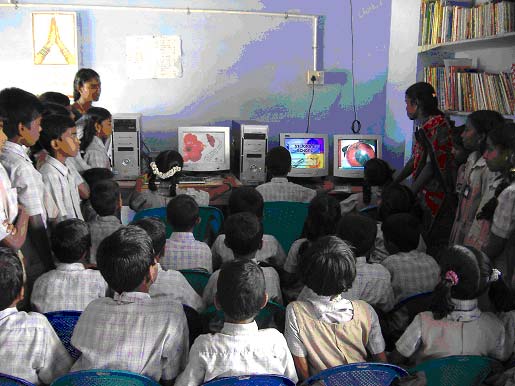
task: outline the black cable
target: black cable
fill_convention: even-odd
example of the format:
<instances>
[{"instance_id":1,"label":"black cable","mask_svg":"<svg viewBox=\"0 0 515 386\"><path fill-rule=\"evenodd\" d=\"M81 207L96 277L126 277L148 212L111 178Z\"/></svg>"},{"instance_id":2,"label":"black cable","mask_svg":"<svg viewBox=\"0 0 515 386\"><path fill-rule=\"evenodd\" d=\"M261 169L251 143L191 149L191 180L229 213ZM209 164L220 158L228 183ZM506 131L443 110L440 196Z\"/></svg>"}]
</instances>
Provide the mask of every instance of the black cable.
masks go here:
<instances>
[{"instance_id":1,"label":"black cable","mask_svg":"<svg viewBox=\"0 0 515 386\"><path fill-rule=\"evenodd\" d=\"M357 115L355 95L355 87L354 64L354 36L353 17L353 13L352 0L349 0L350 4L350 16L351 38L351 64L352 86L352 97L353 105L354 119L351 125L351 129L354 134L359 134L361 127L361 122L358 120ZM355 127L357 124L357 130Z\"/></svg>"},{"instance_id":2,"label":"black cable","mask_svg":"<svg viewBox=\"0 0 515 386\"><path fill-rule=\"evenodd\" d=\"M147 149L148 153L149 153L153 152L151 150L142 139L141 141L142 145Z\"/></svg>"},{"instance_id":3,"label":"black cable","mask_svg":"<svg viewBox=\"0 0 515 386\"><path fill-rule=\"evenodd\" d=\"M311 100L308 111L307 120L307 124L306 133L310 132L309 131L310 122L310 118L311 110L314 98L315 88L315 84L316 78L314 74L311 78L312 86L312 95Z\"/></svg>"}]
</instances>

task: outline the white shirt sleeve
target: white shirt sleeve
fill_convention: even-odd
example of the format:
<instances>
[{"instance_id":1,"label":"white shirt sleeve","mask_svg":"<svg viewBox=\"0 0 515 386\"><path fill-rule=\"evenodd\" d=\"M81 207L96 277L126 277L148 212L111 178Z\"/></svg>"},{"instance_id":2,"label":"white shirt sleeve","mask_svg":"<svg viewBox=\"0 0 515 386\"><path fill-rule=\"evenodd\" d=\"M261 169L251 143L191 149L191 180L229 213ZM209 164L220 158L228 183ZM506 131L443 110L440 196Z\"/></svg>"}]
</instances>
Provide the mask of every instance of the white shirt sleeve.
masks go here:
<instances>
[{"instance_id":1,"label":"white shirt sleeve","mask_svg":"<svg viewBox=\"0 0 515 386\"><path fill-rule=\"evenodd\" d=\"M418 349L421 345L422 331L422 327L420 314L418 314L407 328L403 334L395 344L397 351L402 355L407 358L411 357Z\"/></svg>"},{"instance_id":2,"label":"white shirt sleeve","mask_svg":"<svg viewBox=\"0 0 515 386\"><path fill-rule=\"evenodd\" d=\"M175 383L175 386L197 386L202 384L205 380L205 375L206 371L204 358L202 356L200 352L200 347L204 345L204 337L200 335L195 341L190 350L189 357L187 365L185 369L178 377Z\"/></svg>"},{"instance_id":3,"label":"white shirt sleeve","mask_svg":"<svg viewBox=\"0 0 515 386\"><path fill-rule=\"evenodd\" d=\"M300 334L299 329L294 310L291 303L286 307L286 318L284 335L289 348L293 356L300 357L307 357L307 350L305 346L302 342L300 338Z\"/></svg>"}]
</instances>

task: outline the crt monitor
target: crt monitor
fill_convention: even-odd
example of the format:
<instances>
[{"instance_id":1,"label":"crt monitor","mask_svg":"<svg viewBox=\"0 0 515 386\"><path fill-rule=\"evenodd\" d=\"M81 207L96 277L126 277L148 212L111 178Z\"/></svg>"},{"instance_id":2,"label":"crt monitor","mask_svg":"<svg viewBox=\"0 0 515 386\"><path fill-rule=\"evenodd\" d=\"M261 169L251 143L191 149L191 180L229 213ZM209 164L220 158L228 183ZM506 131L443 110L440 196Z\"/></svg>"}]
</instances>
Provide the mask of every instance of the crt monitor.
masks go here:
<instances>
[{"instance_id":1,"label":"crt monitor","mask_svg":"<svg viewBox=\"0 0 515 386\"><path fill-rule=\"evenodd\" d=\"M208 172L215 171L230 170L230 127L206 126L195 126L193 127L178 127L178 150L184 160L184 165L183 170L188 171Z\"/></svg>"},{"instance_id":2,"label":"crt monitor","mask_svg":"<svg viewBox=\"0 0 515 386\"><path fill-rule=\"evenodd\" d=\"M328 156L329 146L327 134L299 133L280 133L280 145L286 148L290 153L292 160L291 170L288 177L315 177L328 175Z\"/></svg>"},{"instance_id":3,"label":"crt monitor","mask_svg":"<svg viewBox=\"0 0 515 386\"><path fill-rule=\"evenodd\" d=\"M373 158L381 158L382 154L382 137L378 135L363 135L356 134L352 135L334 135L333 139L334 153L334 166L333 175L337 177L352 178L364 178L364 164L369 160Z\"/></svg>"}]
</instances>

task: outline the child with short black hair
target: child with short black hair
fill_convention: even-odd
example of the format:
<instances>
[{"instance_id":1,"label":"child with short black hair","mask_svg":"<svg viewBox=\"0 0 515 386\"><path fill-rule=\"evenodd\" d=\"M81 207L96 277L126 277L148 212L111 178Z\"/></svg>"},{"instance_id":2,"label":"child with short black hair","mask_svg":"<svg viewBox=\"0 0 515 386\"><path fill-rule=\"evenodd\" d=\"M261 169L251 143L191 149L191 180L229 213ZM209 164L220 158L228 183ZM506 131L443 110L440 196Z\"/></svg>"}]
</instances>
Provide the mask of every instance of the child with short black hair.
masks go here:
<instances>
[{"instance_id":1,"label":"child with short black hair","mask_svg":"<svg viewBox=\"0 0 515 386\"><path fill-rule=\"evenodd\" d=\"M231 249L236 260L249 260L258 263L256 258L257 252L262 247L263 229L262 224L256 216L249 212L242 212L229 216L225 222L225 243L227 247ZM267 293L270 299L280 304L283 303L279 276L275 268L264 266L262 268L265 278ZM214 304L216 292L218 277L220 269L212 274L203 292L203 300L207 306Z\"/></svg>"},{"instance_id":2,"label":"child with short black hair","mask_svg":"<svg viewBox=\"0 0 515 386\"><path fill-rule=\"evenodd\" d=\"M201 297L197 293L191 286L183 275L179 272L173 269L165 270L162 268L159 262L163 253L166 242L166 228L164 224L160 219L152 217L146 217L132 222L131 225L135 225L145 230L152 240L156 260L158 269L158 274L156 280L151 287L149 293L151 297L160 296L169 296L179 303L184 304L200 312L204 309L204 304Z\"/></svg>"},{"instance_id":3,"label":"child with short black hair","mask_svg":"<svg viewBox=\"0 0 515 386\"><path fill-rule=\"evenodd\" d=\"M217 291L215 303L217 307L224 312L225 318L224 327L220 333L202 335L197 338L191 349L188 364L185 370L177 379L176 386L196 386L218 377L257 374L274 374L283 375L297 382L297 376L292 358L283 335L274 329L258 329L254 319L267 302L265 278L262 271L258 265L251 261L243 260L236 260L225 263L222 267L217 284Z\"/></svg>"},{"instance_id":4,"label":"child with short black hair","mask_svg":"<svg viewBox=\"0 0 515 386\"><path fill-rule=\"evenodd\" d=\"M74 365L71 371L111 368L136 372L150 377L167 385L171 385L174 379L186 363L188 351L188 328L182 305L166 297L151 298L148 292L157 275L157 266L154 255L152 240L144 230L135 226L127 226L121 228L106 238L100 245L98 251L98 266L103 277L115 292L114 298L104 298L95 300L89 304L82 314L74 330L71 342L82 354Z\"/></svg>"},{"instance_id":5,"label":"child with short black hair","mask_svg":"<svg viewBox=\"0 0 515 386\"><path fill-rule=\"evenodd\" d=\"M67 310L83 311L92 300L105 296L108 288L107 284L98 270L86 269L85 265L88 259L91 243L90 232L88 226L84 221L77 219L68 219L57 224L52 228L51 243L53 252L58 262L57 268L42 275L36 280L31 297L31 303L34 310L43 313Z\"/></svg>"},{"instance_id":6,"label":"child with short black hair","mask_svg":"<svg viewBox=\"0 0 515 386\"><path fill-rule=\"evenodd\" d=\"M377 315L370 305L360 300L351 301L345 298L347 290L352 287L356 274L354 254L349 246L337 236L324 236L313 242L301 255L302 263L299 267L303 280L308 290L304 300L292 302L287 306L285 336L294 359L298 376L303 380L327 368L343 364L366 361L369 353L377 362L386 362L385 347Z\"/></svg>"},{"instance_id":7,"label":"child with short black hair","mask_svg":"<svg viewBox=\"0 0 515 386\"><path fill-rule=\"evenodd\" d=\"M167 205L167 217L168 223L173 227L173 233L167 241L165 247L165 253L161 260L161 264L164 270L172 269L179 270L183 269L202 268L212 273L212 257L210 248L207 244L196 240L193 235L193 229L200 221L198 203L190 195L180 194L173 198Z\"/></svg>"},{"instance_id":8,"label":"child with short black hair","mask_svg":"<svg viewBox=\"0 0 515 386\"><path fill-rule=\"evenodd\" d=\"M90 168L88 165L88 169L83 172L82 176L90 188L96 183L103 180L114 180L114 175L110 169L104 168ZM81 201L81 210L85 221L89 222L90 221L95 219L97 215L95 211L92 207L89 199Z\"/></svg>"},{"instance_id":9,"label":"child with short black hair","mask_svg":"<svg viewBox=\"0 0 515 386\"><path fill-rule=\"evenodd\" d=\"M11 375L24 379L35 384L50 384L57 378L67 373L72 365L73 361L45 316L32 312L28 313L16 310L16 306L24 296L24 275L22 263L16 253L8 248L0 247L0 348L0 373Z\"/></svg>"},{"instance_id":10,"label":"child with short black hair","mask_svg":"<svg viewBox=\"0 0 515 386\"><path fill-rule=\"evenodd\" d=\"M288 181L287 176L291 169L291 156L288 150L282 146L278 146L269 150L266 155L265 162L268 174L271 176L270 182L258 186L256 189L262 195L265 202L272 201L280 201L303 202L308 203L316 196L316 191Z\"/></svg>"},{"instance_id":11,"label":"child with short black hair","mask_svg":"<svg viewBox=\"0 0 515 386\"><path fill-rule=\"evenodd\" d=\"M91 235L91 245L90 262L96 265L96 256L98 247L102 240L117 230L122 226L119 217L121 206L121 198L119 186L114 180L102 180L93 185L91 189L91 193L90 202L97 215L93 220L88 221Z\"/></svg>"}]
</instances>

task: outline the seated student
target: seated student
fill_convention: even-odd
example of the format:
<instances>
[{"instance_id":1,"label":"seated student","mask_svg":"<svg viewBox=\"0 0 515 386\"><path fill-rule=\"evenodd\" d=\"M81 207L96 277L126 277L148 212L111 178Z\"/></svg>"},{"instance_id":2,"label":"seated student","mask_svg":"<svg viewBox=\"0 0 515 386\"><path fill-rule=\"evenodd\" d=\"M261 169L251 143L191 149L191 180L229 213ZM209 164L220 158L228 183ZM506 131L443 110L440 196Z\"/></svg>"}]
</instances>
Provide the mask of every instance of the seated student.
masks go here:
<instances>
[{"instance_id":1,"label":"seated student","mask_svg":"<svg viewBox=\"0 0 515 386\"><path fill-rule=\"evenodd\" d=\"M42 275L36 280L31 297L31 303L34 310L43 313L66 310L83 311L91 301L105 296L108 288L107 284L98 270L86 269L85 265L90 251L91 239L88 226L84 221L77 219L69 219L56 224L53 228L51 238L52 251L58 262L57 268Z\"/></svg>"},{"instance_id":2,"label":"seated student","mask_svg":"<svg viewBox=\"0 0 515 386\"><path fill-rule=\"evenodd\" d=\"M154 257L152 240L144 230L135 226L127 226L118 230L103 241L98 249L98 266L103 277L115 292L114 298L103 298L92 301L83 312L74 330L71 342L82 354L72 368L72 371L91 369L115 369L131 371L145 375L170 386L178 374L185 366L188 353L188 327L182 305L167 297L151 298L148 292L157 275L157 265Z\"/></svg>"},{"instance_id":3,"label":"seated student","mask_svg":"<svg viewBox=\"0 0 515 386\"><path fill-rule=\"evenodd\" d=\"M103 180L114 180L114 175L110 169L104 168L90 168L87 170L85 170L82 176L90 188L96 183ZM88 199L84 199L81 203L81 210L85 221L90 222L88 221L92 220L96 218L97 214L91 205L91 201Z\"/></svg>"},{"instance_id":4,"label":"seated student","mask_svg":"<svg viewBox=\"0 0 515 386\"><path fill-rule=\"evenodd\" d=\"M395 304L390 272L386 268L380 264L367 262L369 257L373 251L375 242L377 228L376 223L372 218L359 214L346 214L340 221L337 228L337 236L349 244L353 249L356 259L356 276L351 288L346 292L346 298L350 300L358 299L366 302L382 311L387 312L391 310Z\"/></svg>"},{"instance_id":5,"label":"seated student","mask_svg":"<svg viewBox=\"0 0 515 386\"><path fill-rule=\"evenodd\" d=\"M104 180L98 182L92 186L90 201L93 208L98 216L92 220L88 221L91 237L91 244L90 263L96 264L96 256L98 247L103 239L110 235L121 227L122 225L118 216L121 208L121 198L119 186L114 180Z\"/></svg>"},{"instance_id":6,"label":"seated student","mask_svg":"<svg viewBox=\"0 0 515 386\"><path fill-rule=\"evenodd\" d=\"M258 250L262 247L263 229L262 224L254 214L247 212L241 212L228 217L224 224L225 228L225 243L227 247L231 249L234 254L236 260L250 260L257 263L256 255ZM269 298L275 302L282 304L282 298L279 275L275 269L271 267L261 267L263 271L265 279L266 289ZM214 304L218 278L220 269L212 274L203 292L203 299L207 306Z\"/></svg>"},{"instance_id":7,"label":"seated student","mask_svg":"<svg viewBox=\"0 0 515 386\"><path fill-rule=\"evenodd\" d=\"M497 279L496 275L492 275L493 271L488 256L472 247L455 245L448 248L444 251L441 261L441 280L435 288L430 311L419 313L405 331L396 344L396 348L389 359L393 363L401 363L410 358L411 362L420 363L430 359L454 355L475 355L488 356L502 361L507 359L508 354L505 349L505 330L501 321L492 313L480 311L477 304L477 298L487 291L491 281Z\"/></svg>"},{"instance_id":8,"label":"seated student","mask_svg":"<svg viewBox=\"0 0 515 386\"><path fill-rule=\"evenodd\" d=\"M416 249L419 241L421 225L415 217L407 213L400 213L389 216L382 224L382 228L386 250L391 254L380 263L389 270L391 277L391 281L395 297L396 303L410 296L425 292L432 291L440 279L440 270L438 264L434 258Z\"/></svg>"},{"instance_id":9,"label":"seated student","mask_svg":"<svg viewBox=\"0 0 515 386\"><path fill-rule=\"evenodd\" d=\"M171 269L167 271L163 270L159 262L164 250L166 239L166 229L164 224L161 220L151 217L147 217L132 222L131 225L137 226L145 230L152 240L158 271L157 279L150 288L149 293L151 297L160 296L169 296L179 303L184 304L194 309L199 312L203 312L204 304L201 297L197 293L191 286L183 275L179 272Z\"/></svg>"},{"instance_id":10,"label":"seated student","mask_svg":"<svg viewBox=\"0 0 515 386\"><path fill-rule=\"evenodd\" d=\"M264 203L263 198L259 192L254 187L241 187L232 191L228 203L229 212L231 215L243 212L249 212L254 213L261 222L263 218ZM286 258L285 253L277 239L272 235L264 234L262 240L262 247L256 253L256 261L265 261L276 267L282 267ZM234 259L234 255L231 249L225 245L225 234L221 234L216 239L211 248L213 259L213 268L218 269L223 263Z\"/></svg>"},{"instance_id":11,"label":"seated student","mask_svg":"<svg viewBox=\"0 0 515 386\"><path fill-rule=\"evenodd\" d=\"M41 125L42 129L39 142L48 154L39 170L43 178L43 182L50 193L58 209L58 220L70 218L76 218L83 219L80 207L80 198L75 174L66 165L66 158L75 156L79 150L80 141L77 138L75 124L71 118L60 115L49 115L42 118Z\"/></svg>"},{"instance_id":12,"label":"seated student","mask_svg":"<svg viewBox=\"0 0 515 386\"><path fill-rule=\"evenodd\" d=\"M16 253L8 248L0 247L0 368L0 372L21 378L36 384L50 384L57 378L67 373L72 365L73 361L45 316L34 312L27 313L16 310L16 306L24 296L24 274L22 264Z\"/></svg>"},{"instance_id":13,"label":"seated student","mask_svg":"<svg viewBox=\"0 0 515 386\"><path fill-rule=\"evenodd\" d=\"M316 196L316 191L288 181L287 176L291 169L291 156L288 150L282 146L278 146L269 150L266 155L265 163L268 172L271 176L271 181L258 186L256 189L262 195L265 202L272 201L279 201L302 202L308 203Z\"/></svg>"},{"instance_id":14,"label":"seated student","mask_svg":"<svg viewBox=\"0 0 515 386\"><path fill-rule=\"evenodd\" d=\"M224 312L225 318L224 327L220 333L202 335L197 338L191 348L188 363L185 370L177 379L176 386L197 386L218 377L258 374L274 374L283 375L297 382L297 376L292 358L283 335L273 328L259 330L254 319L261 309L266 305L268 298L266 292L265 278L259 266L252 261L242 260L226 262L222 267L217 284L217 292L215 301L216 307Z\"/></svg>"},{"instance_id":15,"label":"seated student","mask_svg":"<svg viewBox=\"0 0 515 386\"><path fill-rule=\"evenodd\" d=\"M292 302L287 306L285 336L294 359L295 365L300 378L305 379L327 368L343 364L366 361L370 353L374 362L386 362L385 347L377 315L371 306L362 300L346 300L346 291L351 288L355 275L355 259L351 248L342 240L334 236L324 236L313 242L302 255L301 275L309 291L305 300Z\"/></svg>"},{"instance_id":16,"label":"seated student","mask_svg":"<svg viewBox=\"0 0 515 386\"><path fill-rule=\"evenodd\" d=\"M161 264L164 270L172 269L179 270L183 269L202 268L212 273L212 262L211 251L209 247L206 243L195 240L193 233L193 229L200 221L199 212L199 208L195 200L189 195L182 194L173 198L167 205L167 219L174 231L166 243L164 256L161 259Z\"/></svg>"},{"instance_id":17,"label":"seated student","mask_svg":"<svg viewBox=\"0 0 515 386\"><path fill-rule=\"evenodd\" d=\"M111 162L105 146L105 143L112 133L112 117L109 111L100 107L91 107L84 116L84 127L83 136L81 142L81 150L84 154L84 160L90 167L111 168Z\"/></svg>"},{"instance_id":18,"label":"seated student","mask_svg":"<svg viewBox=\"0 0 515 386\"><path fill-rule=\"evenodd\" d=\"M498 280L492 282L488 293L489 299L494 307L498 318L503 322L505 329L505 345L506 355L511 359L507 362L513 366L513 360L515 357L515 293L513 289L509 288L502 277L502 274L494 268L492 276L493 281L498 275Z\"/></svg>"}]
</instances>

